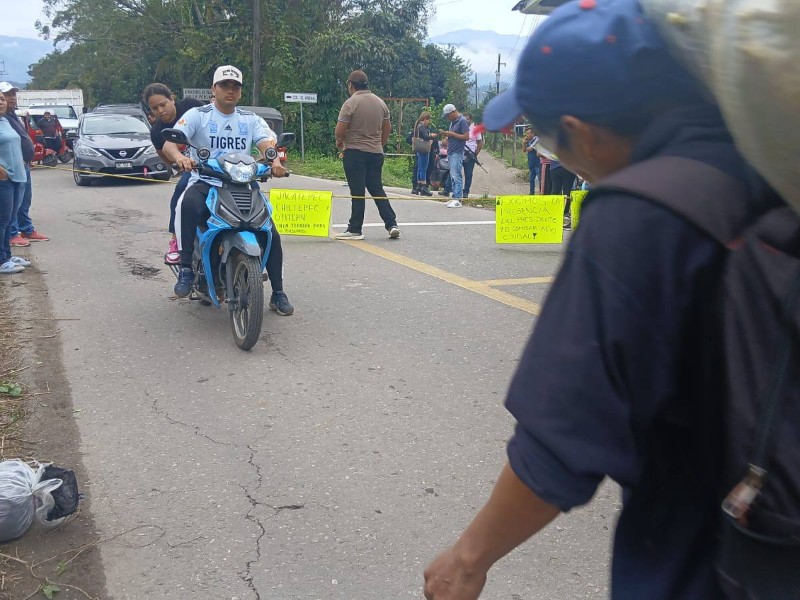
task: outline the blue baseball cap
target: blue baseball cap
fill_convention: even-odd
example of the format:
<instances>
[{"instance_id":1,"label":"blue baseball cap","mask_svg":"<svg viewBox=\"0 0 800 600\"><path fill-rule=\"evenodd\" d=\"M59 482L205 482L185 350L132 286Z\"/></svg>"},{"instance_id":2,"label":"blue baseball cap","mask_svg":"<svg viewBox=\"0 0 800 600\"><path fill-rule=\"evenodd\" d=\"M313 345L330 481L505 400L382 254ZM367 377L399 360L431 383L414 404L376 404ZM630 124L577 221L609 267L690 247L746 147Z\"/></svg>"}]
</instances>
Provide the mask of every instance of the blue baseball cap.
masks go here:
<instances>
[{"instance_id":1,"label":"blue baseball cap","mask_svg":"<svg viewBox=\"0 0 800 600\"><path fill-rule=\"evenodd\" d=\"M517 70L516 81L509 89L489 102L484 111L484 125L490 130L504 129L524 114L552 117L567 115L586 118L617 114L635 109L651 98L696 100L702 97L702 88L695 78L673 57L655 25L645 14L637 0L576 0L558 8L538 28L523 50Z\"/></svg>"}]
</instances>

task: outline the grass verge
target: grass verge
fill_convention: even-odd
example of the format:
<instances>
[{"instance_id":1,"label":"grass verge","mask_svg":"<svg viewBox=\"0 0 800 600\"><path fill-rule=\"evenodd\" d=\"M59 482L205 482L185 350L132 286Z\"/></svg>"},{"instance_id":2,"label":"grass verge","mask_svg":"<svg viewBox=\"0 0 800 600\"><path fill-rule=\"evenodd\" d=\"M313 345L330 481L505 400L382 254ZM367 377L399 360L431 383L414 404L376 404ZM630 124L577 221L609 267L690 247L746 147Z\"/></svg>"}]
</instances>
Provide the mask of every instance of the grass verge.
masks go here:
<instances>
[{"instance_id":1,"label":"grass verge","mask_svg":"<svg viewBox=\"0 0 800 600\"><path fill-rule=\"evenodd\" d=\"M15 328L8 291L0 285L0 366L0 416L0 460L5 460L19 458L28 459L30 452L29 443L19 438L25 414L25 406L28 394L27 388L19 382L18 375L29 367L22 364L20 347L24 333Z\"/></svg>"},{"instance_id":2,"label":"grass verge","mask_svg":"<svg viewBox=\"0 0 800 600\"><path fill-rule=\"evenodd\" d=\"M287 166L292 172L301 175L341 181L345 181L345 177L342 160L336 156L307 152L303 163L298 156L291 156ZM405 156L395 157L387 156L384 163L382 174L383 184L387 186L405 188L411 188L411 178L412 158Z\"/></svg>"}]
</instances>

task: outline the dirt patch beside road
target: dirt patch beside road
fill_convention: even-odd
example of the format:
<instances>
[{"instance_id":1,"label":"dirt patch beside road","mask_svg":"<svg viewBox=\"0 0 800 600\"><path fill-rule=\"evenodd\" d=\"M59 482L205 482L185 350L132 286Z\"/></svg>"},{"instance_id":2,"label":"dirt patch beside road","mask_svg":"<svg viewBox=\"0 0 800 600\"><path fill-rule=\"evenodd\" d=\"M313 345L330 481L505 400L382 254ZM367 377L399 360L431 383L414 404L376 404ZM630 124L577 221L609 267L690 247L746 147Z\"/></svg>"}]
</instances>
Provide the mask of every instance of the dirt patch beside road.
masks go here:
<instances>
[{"instance_id":1,"label":"dirt patch beside road","mask_svg":"<svg viewBox=\"0 0 800 600\"><path fill-rule=\"evenodd\" d=\"M34 459L74 470L84 498L76 515L54 530L42 530L35 525L21 538L0 546L0 599L15 600L46 598L42 587L50 585L49 592L56 599L108 598L95 528L90 512L89 478L81 460L79 431L63 364L59 327L69 315L53 315L44 276L34 268L0 281L0 378L22 385L22 395L18 398L3 397L0 410L2 443L0 447L0 458L5 460L13 458Z\"/></svg>"}]
</instances>

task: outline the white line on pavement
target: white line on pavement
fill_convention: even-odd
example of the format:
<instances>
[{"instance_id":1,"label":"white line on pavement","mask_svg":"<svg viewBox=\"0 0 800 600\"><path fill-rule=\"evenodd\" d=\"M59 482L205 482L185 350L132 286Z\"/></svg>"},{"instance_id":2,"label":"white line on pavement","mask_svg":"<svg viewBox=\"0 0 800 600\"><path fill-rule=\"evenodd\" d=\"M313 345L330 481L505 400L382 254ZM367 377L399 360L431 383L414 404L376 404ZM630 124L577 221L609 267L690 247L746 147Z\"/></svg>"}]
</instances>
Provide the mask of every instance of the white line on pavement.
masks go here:
<instances>
[{"instance_id":1,"label":"white line on pavement","mask_svg":"<svg viewBox=\"0 0 800 600\"><path fill-rule=\"evenodd\" d=\"M435 222L416 222L398 223L398 227L429 226L440 226L463 225L495 225L495 220L490 221L457 221ZM362 227L385 227L384 223L365 223ZM346 227L349 225L345 223L346 224L335 224L331 226L335 228Z\"/></svg>"}]
</instances>

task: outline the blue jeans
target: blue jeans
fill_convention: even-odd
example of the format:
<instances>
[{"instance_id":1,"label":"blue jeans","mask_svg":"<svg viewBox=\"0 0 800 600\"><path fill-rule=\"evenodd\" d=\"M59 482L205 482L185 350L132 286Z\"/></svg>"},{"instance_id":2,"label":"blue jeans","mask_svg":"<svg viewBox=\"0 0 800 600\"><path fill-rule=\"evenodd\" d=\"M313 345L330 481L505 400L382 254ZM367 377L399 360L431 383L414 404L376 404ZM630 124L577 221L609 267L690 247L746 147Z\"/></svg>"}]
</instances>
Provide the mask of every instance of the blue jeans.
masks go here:
<instances>
[{"instance_id":1,"label":"blue jeans","mask_svg":"<svg viewBox=\"0 0 800 600\"><path fill-rule=\"evenodd\" d=\"M463 175L462 170L464 155L460 153L455 154L448 154L448 158L450 167L450 176L452 188L452 197L455 199L461 199L463 194Z\"/></svg>"},{"instance_id":2,"label":"blue jeans","mask_svg":"<svg viewBox=\"0 0 800 600\"><path fill-rule=\"evenodd\" d=\"M19 183L8 180L0 181L0 264L6 263L12 256L10 247L11 231L10 227L11 223L13 209L16 203L17 197L21 197L24 192L24 183Z\"/></svg>"},{"instance_id":3,"label":"blue jeans","mask_svg":"<svg viewBox=\"0 0 800 600\"><path fill-rule=\"evenodd\" d=\"M11 238L23 233L29 234L34 231L34 227L29 215L32 199L32 187L30 167L26 165L27 182L22 184L23 188L22 192L13 210L10 226Z\"/></svg>"},{"instance_id":4,"label":"blue jeans","mask_svg":"<svg viewBox=\"0 0 800 600\"><path fill-rule=\"evenodd\" d=\"M530 195L537 195L537 191L535 187L535 180L538 175L539 177L540 169L540 165L535 165L537 166L529 167L529 191Z\"/></svg>"},{"instance_id":5,"label":"blue jeans","mask_svg":"<svg viewBox=\"0 0 800 600\"><path fill-rule=\"evenodd\" d=\"M427 171L430 155L429 153L424 153L416 152L417 166L417 183L422 182L423 185L426 185Z\"/></svg>"}]
</instances>

